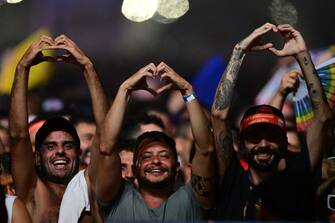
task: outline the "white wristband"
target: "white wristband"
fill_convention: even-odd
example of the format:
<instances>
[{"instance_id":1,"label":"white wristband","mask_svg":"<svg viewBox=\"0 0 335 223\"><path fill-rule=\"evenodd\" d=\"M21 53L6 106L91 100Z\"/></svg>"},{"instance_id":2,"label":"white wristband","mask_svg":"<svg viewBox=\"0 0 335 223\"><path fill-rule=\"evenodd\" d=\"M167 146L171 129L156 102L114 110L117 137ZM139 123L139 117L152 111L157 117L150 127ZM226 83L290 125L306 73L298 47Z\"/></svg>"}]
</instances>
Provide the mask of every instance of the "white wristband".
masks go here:
<instances>
[{"instance_id":1,"label":"white wristband","mask_svg":"<svg viewBox=\"0 0 335 223\"><path fill-rule=\"evenodd\" d=\"M186 103L187 103L197 98L196 97L196 96L194 92L191 93L191 94L184 96L183 97L183 98L185 102Z\"/></svg>"}]
</instances>

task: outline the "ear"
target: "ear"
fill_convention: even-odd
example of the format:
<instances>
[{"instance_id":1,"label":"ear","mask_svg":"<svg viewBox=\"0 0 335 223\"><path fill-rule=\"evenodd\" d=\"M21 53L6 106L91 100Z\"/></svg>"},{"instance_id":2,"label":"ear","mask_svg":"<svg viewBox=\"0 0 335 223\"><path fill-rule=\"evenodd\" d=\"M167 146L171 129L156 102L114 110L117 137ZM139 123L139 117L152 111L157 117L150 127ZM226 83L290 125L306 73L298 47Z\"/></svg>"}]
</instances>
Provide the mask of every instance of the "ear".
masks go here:
<instances>
[{"instance_id":1,"label":"ear","mask_svg":"<svg viewBox=\"0 0 335 223\"><path fill-rule=\"evenodd\" d=\"M37 166L41 166L41 155L39 151L35 150L34 154L35 162L36 167Z\"/></svg>"},{"instance_id":2,"label":"ear","mask_svg":"<svg viewBox=\"0 0 335 223\"><path fill-rule=\"evenodd\" d=\"M181 169L181 166L179 161L177 161L176 164L176 170L178 173Z\"/></svg>"},{"instance_id":3,"label":"ear","mask_svg":"<svg viewBox=\"0 0 335 223\"><path fill-rule=\"evenodd\" d=\"M232 134L233 140L233 145L234 151L238 153L240 150L242 143L244 143L243 138L241 135L241 133L236 131L235 133L237 134Z\"/></svg>"},{"instance_id":4,"label":"ear","mask_svg":"<svg viewBox=\"0 0 335 223\"><path fill-rule=\"evenodd\" d=\"M77 152L77 156L80 157L81 156L83 152L80 148L76 148Z\"/></svg>"}]
</instances>

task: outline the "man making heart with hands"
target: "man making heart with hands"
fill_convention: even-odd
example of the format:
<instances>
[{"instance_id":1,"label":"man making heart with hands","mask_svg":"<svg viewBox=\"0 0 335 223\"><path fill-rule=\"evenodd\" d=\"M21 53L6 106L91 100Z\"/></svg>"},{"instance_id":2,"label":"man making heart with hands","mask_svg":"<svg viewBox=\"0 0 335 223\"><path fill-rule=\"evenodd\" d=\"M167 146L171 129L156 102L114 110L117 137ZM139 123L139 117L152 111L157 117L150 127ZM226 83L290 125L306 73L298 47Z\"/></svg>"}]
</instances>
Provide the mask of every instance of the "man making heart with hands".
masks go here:
<instances>
[{"instance_id":1,"label":"man making heart with hands","mask_svg":"<svg viewBox=\"0 0 335 223\"><path fill-rule=\"evenodd\" d=\"M315 191L314 184L315 172L322 156L323 152L324 133L331 116L330 110L325 98L321 84L303 38L301 34L289 24L277 25L267 23L252 32L249 36L236 45L228 65L218 85L212 109L212 124L219 163L220 183L220 196L217 202L217 220L288 220L292 221L299 220L313 220L315 216L313 195ZM307 131L306 141L308 146L300 152L292 152L287 149L288 145L286 133L285 119L280 110L268 105L253 106L245 112L240 125L240 135L235 152L229 124L229 114L238 73L244 57L248 52L267 50L278 56L293 56L298 62L307 85L312 102L315 116L312 125ZM282 49L276 49L272 43L262 43L261 38L266 34L271 32L277 33L283 37L284 45Z\"/></svg>"},{"instance_id":2,"label":"man making heart with hands","mask_svg":"<svg viewBox=\"0 0 335 223\"><path fill-rule=\"evenodd\" d=\"M216 170L213 140L209 123L193 93L191 85L166 64L162 62L156 67L153 62L142 68L121 84L113 103L106 117L101 133L100 150L104 157L100 161L95 187L99 205L102 211L104 222L149 222L153 221L170 222L200 221L205 219L203 209L212 207L214 201L216 184ZM119 134L121 130L126 108L132 92L138 90L145 90L156 96L169 89L180 91L186 102L186 106L189 113L192 130L196 146L196 152L192 164L192 178L191 183L184 186L175 191L173 189L174 183L179 166L174 139L161 132L146 132L139 136L136 143L134 154L134 172L138 181L138 190L121 178L121 164L118 155L115 151ZM166 83L161 87L155 90L148 85L146 78L158 78Z\"/></svg>"},{"instance_id":3,"label":"man making heart with hands","mask_svg":"<svg viewBox=\"0 0 335 223\"><path fill-rule=\"evenodd\" d=\"M92 101L94 114L97 125L101 124L109 106L106 95L103 89L98 76L91 61L74 42L64 35L61 35L54 39L48 36L43 35L31 45L17 65L11 96L9 116L9 124L11 144L12 168L12 172L17 193L24 202L33 221L38 223L57 222L60 203L66 187L69 182L78 171L80 150L80 141L77 132L71 123L62 117L55 117L47 120L41 127L36 134L35 147L35 155L33 152L28 130L28 110L27 101L29 72L31 67L42 62L61 62L74 63L82 68L90 93ZM42 50L55 50L61 49L66 51L66 54L56 57L45 56ZM94 178L95 162L93 161L87 171L87 177ZM98 138L95 144L98 144Z\"/></svg>"}]
</instances>

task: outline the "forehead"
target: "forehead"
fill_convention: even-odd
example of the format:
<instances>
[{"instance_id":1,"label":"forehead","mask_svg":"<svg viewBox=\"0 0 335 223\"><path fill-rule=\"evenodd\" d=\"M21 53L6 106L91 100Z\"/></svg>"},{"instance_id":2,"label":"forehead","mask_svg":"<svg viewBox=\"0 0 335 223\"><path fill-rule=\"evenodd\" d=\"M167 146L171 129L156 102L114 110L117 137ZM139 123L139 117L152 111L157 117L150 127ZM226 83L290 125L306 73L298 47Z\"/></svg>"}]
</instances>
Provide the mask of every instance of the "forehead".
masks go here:
<instances>
[{"instance_id":1,"label":"forehead","mask_svg":"<svg viewBox=\"0 0 335 223\"><path fill-rule=\"evenodd\" d=\"M96 125L93 123L80 122L80 123L76 125L76 130L78 131L78 135L80 133L88 133L86 132L92 133L94 134L96 130Z\"/></svg>"},{"instance_id":2,"label":"forehead","mask_svg":"<svg viewBox=\"0 0 335 223\"><path fill-rule=\"evenodd\" d=\"M121 161L121 163L133 163L133 152L123 150L123 152L122 150L119 154Z\"/></svg>"},{"instance_id":3,"label":"forehead","mask_svg":"<svg viewBox=\"0 0 335 223\"><path fill-rule=\"evenodd\" d=\"M53 141L57 142L66 141L72 141L74 140L72 136L68 133L63 131L54 131L50 133L49 134L46 138L45 137L44 143L46 142Z\"/></svg>"},{"instance_id":4,"label":"forehead","mask_svg":"<svg viewBox=\"0 0 335 223\"><path fill-rule=\"evenodd\" d=\"M168 151L166 152L171 152L171 148L167 145L160 142L151 142L144 146L140 149L139 154L148 153L156 153L163 152Z\"/></svg>"}]
</instances>

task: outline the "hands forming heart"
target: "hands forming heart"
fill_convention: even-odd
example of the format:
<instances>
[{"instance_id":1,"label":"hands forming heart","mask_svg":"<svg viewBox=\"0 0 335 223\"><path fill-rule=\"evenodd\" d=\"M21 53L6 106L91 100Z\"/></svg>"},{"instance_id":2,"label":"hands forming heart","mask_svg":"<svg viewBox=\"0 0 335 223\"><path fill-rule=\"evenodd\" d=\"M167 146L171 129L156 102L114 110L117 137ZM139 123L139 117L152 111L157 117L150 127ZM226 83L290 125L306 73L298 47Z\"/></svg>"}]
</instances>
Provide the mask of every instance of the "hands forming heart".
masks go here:
<instances>
[{"instance_id":1,"label":"hands forming heart","mask_svg":"<svg viewBox=\"0 0 335 223\"><path fill-rule=\"evenodd\" d=\"M167 90L180 90L182 95L187 95L192 93L193 91L191 84L190 84L173 70L173 69L163 62L162 62L156 67L155 64L151 63L142 68L124 82L123 85L127 90L145 90L152 94L152 95L156 96ZM159 78L160 81L163 82L163 85L157 89L152 88L147 82L147 78L151 78L154 79Z\"/></svg>"},{"instance_id":2,"label":"hands forming heart","mask_svg":"<svg viewBox=\"0 0 335 223\"><path fill-rule=\"evenodd\" d=\"M284 24L276 26L270 23L267 23L256 29L247 37L239 43L237 45L238 48L245 52L265 50L270 50L274 54L281 57L284 56L294 56L301 52L306 51L306 46L303 38L301 34L290 25L288 24ZM283 37L284 43L284 47L280 50L276 49L271 42L267 43L262 43L261 39L265 34L271 32L279 33Z\"/></svg>"},{"instance_id":3,"label":"hands forming heart","mask_svg":"<svg viewBox=\"0 0 335 223\"><path fill-rule=\"evenodd\" d=\"M53 39L50 36L42 35L37 41L33 42L30 47L23 56L20 62L21 65L25 67L30 67L38 64L45 61L50 62L64 62L73 63L77 64L82 67L90 64L91 62L90 60L83 52L71 39L64 35L61 35ZM65 54L54 57L50 56L45 56L42 51L45 50L55 50L60 49L65 50Z\"/></svg>"}]
</instances>

